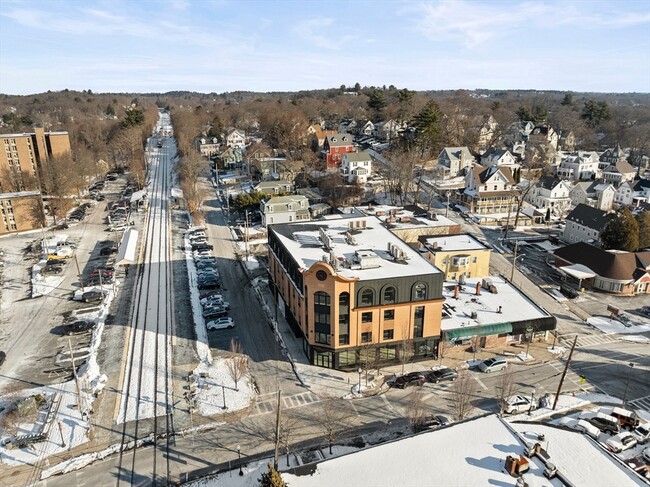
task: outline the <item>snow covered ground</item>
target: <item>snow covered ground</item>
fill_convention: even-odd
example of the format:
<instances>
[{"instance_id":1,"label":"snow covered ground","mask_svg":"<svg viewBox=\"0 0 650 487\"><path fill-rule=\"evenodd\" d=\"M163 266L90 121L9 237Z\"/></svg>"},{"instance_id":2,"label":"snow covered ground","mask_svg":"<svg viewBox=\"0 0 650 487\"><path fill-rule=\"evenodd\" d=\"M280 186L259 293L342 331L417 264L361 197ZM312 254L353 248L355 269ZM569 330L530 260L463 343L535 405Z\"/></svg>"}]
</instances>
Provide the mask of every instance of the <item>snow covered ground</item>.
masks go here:
<instances>
[{"instance_id":1,"label":"snow covered ground","mask_svg":"<svg viewBox=\"0 0 650 487\"><path fill-rule=\"evenodd\" d=\"M615 333L624 334L634 334L650 332L650 324L643 322L637 317L630 317L633 324L629 327L624 326L621 322L602 316L595 316L586 320L587 324L607 334Z\"/></svg>"},{"instance_id":2,"label":"snow covered ground","mask_svg":"<svg viewBox=\"0 0 650 487\"><path fill-rule=\"evenodd\" d=\"M228 368L228 363L232 362L233 358L221 358L214 360L210 366L204 362L200 363L194 372L199 378L197 382L197 392L194 398L200 414L204 416L210 416L242 409L248 406L252 401L255 395L254 387L247 374L238 380L237 389Z\"/></svg>"},{"instance_id":3,"label":"snow covered ground","mask_svg":"<svg viewBox=\"0 0 650 487\"><path fill-rule=\"evenodd\" d=\"M552 407L555 395L550 393L548 396L548 406L531 411L531 414L523 413L514 415L510 415L504 418L509 422L518 421L538 421L556 414L579 408L583 408L591 404L622 404L622 400L605 394L589 392L560 395L555 411Z\"/></svg>"}]
</instances>

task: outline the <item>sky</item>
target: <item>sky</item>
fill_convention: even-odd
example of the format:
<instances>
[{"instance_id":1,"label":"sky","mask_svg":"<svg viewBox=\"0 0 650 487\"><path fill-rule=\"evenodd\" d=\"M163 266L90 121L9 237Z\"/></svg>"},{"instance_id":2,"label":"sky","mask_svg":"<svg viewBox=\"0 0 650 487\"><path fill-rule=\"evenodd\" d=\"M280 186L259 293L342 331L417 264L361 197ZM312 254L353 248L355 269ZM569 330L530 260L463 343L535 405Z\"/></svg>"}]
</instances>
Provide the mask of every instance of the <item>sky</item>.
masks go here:
<instances>
[{"instance_id":1,"label":"sky","mask_svg":"<svg viewBox=\"0 0 650 487\"><path fill-rule=\"evenodd\" d=\"M374 0L283 1L263 0L62 0L34 1L0 0L0 93L25 94L66 89L90 89L95 92L160 92L183 90L204 92L255 91L291 91L350 86L358 82L363 86L394 86L413 90L470 89L526 89L597 92L650 92L650 0L436 0L426 1Z\"/></svg>"}]
</instances>

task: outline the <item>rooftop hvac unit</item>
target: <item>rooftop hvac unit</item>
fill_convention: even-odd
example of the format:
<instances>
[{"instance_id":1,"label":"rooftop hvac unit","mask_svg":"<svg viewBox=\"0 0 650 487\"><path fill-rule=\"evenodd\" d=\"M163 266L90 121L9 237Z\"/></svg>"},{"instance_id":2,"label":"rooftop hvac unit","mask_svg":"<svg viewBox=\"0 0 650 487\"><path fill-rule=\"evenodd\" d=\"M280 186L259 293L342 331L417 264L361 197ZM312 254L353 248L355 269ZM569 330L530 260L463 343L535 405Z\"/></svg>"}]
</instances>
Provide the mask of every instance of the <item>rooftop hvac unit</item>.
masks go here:
<instances>
[{"instance_id":1,"label":"rooftop hvac unit","mask_svg":"<svg viewBox=\"0 0 650 487\"><path fill-rule=\"evenodd\" d=\"M332 251L334 250L330 251L330 264L333 268L334 270L338 270L339 268L339 261L334 251Z\"/></svg>"}]
</instances>

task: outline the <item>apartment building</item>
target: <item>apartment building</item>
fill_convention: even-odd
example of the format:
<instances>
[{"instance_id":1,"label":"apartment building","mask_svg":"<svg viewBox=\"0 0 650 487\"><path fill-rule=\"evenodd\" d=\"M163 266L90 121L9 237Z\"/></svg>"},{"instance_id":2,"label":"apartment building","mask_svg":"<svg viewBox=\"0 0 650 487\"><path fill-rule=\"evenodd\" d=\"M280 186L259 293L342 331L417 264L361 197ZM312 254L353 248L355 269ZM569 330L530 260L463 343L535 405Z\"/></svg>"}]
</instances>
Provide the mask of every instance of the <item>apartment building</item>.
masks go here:
<instances>
[{"instance_id":1,"label":"apartment building","mask_svg":"<svg viewBox=\"0 0 650 487\"><path fill-rule=\"evenodd\" d=\"M445 273L445 280L463 280L469 278L485 277L489 275L489 268L491 249L469 234L445 235L423 236L419 237L419 251L426 259Z\"/></svg>"},{"instance_id":2,"label":"apartment building","mask_svg":"<svg viewBox=\"0 0 650 487\"><path fill-rule=\"evenodd\" d=\"M302 338L303 349L312 364L334 369L355 369L365 363L394 363L407 356L411 360L422 360L437 355L440 336L443 273L386 228L377 217L365 216L269 226L268 234L270 285L276 298L279 311L285 316L297 337Z\"/></svg>"}]
</instances>

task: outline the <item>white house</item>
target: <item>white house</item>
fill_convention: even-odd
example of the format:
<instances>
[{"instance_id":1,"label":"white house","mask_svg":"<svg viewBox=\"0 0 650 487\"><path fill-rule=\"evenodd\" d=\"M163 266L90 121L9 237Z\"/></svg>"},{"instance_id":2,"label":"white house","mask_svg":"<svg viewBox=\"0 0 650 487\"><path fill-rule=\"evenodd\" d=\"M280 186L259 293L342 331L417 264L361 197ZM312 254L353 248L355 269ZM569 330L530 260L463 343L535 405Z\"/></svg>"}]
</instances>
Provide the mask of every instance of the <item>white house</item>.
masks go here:
<instances>
[{"instance_id":1,"label":"white house","mask_svg":"<svg viewBox=\"0 0 650 487\"><path fill-rule=\"evenodd\" d=\"M551 209L551 213L561 218L571 205L570 194L571 187L569 183L551 176L544 176L539 179L525 196L525 200L541 210Z\"/></svg>"},{"instance_id":2,"label":"white house","mask_svg":"<svg viewBox=\"0 0 650 487\"><path fill-rule=\"evenodd\" d=\"M245 132L242 130L234 128L229 129L225 139L227 147L235 147L240 149L244 149L246 144L245 143Z\"/></svg>"},{"instance_id":3,"label":"white house","mask_svg":"<svg viewBox=\"0 0 650 487\"><path fill-rule=\"evenodd\" d=\"M627 206L636 206L643 202L650 202L650 180L644 179L638 179L640 180L626 181L617 188L614 200L616 204Z\"/></svg>"},{"instance_id":4,"label":"white house","mask_svg":"<svg viewBox=\"0 0 650 487\"><path fill-rule=\"evenodd\" d=\"M512 170L519 168L521 166L511 152L507 149L489 148L481 157L481 165L488 167L495 166L504 167L508 167Z\"/></svg>"},{"instance_id":5,"label":"white house","mask_svg":"<svg viewBox=\"0 0 650 487\"><path fill-rule=\"evenodd\" d=\"M611 210L613 206L616 190L612 185L598 182L578 182L570 189L570 195L571 203L575 206L583 204L605 211Z\"/></svg>"},{"instance_id":6,"label":"white house","mask_svg":"<svg viewBox=\"0 0 650 487\"><path fill-rule=\"evenodd\" d=\"M390 119L390 120L384 122L380 122L375 125L374 133L376 138L383 141L388 142L397 137L401 128L402 128L400 124L394 120Z\"/></svg>"},{"instance_id":7,"label":"white house","mask_svg":"<svg viewBox=\"0 0 650 487\"><path fill-rule=\"evenodd\" d=\"M574 181L584 181L600 177L599 163L600 157L596 151L577 151L575 152L561 152L559 155L561 161L557 170L557 175L564 179L570 179Z\"/></svg>"},{"instance_id":8,"label":"white house","mask_svg":"<svg viewBox=\"0 0 650 487\"><path fill-rule=\"evenodd\" d=\"M363 151L359 152L343 153L340 169L341 176L349 182L352 183L356 182L362 184L366 183L372 172L372 160L368 152Z\"/></svg>"},{"instance_id":9,"label":"white house","mask_svg":"<svg viewBox=\"0 0 650 487\"><path fill-rule=\"evenodd\" d=\"M372 136L375 130L375 125L370 121L368 121L360 127L359 131L359 135Z\"/></svg>"},{"instance_id":10,"label":"white house","mask_svg":"<svg viewBox=\"0 0 650 487\"><path fill-rule=\"evenodd\" d=\"M196 141L197 148L201 155L207 157L211 157L217 155L219 148L218 138L204 137L200 137Z\"/></svg>"},{"instance_id":11,"label":"white house","mask_svg":"<svg viewBox=\"0 0 650 487\"><path fill-rule=\"evenodd\" d=\"M260 209L262 213L262 222L265 227L271 224L295 222L310 220L309 203L307 197L300 195L291 195L287 196L273 197L267 200L263 200L260 204Z\"/></svg>"},{"instance_id":12,"label":"white house","mask_svg":"<svg viewBox=\"0 0 650 487\"><path fill-rule=\"evenodd\" d=\"M602 173L602 178L605 182L613 185L617 187L621 184L627 181L633 181L636 173L635 168L625 160L619 160L616 162L611 164L604 169Z\"/></svg>"},{"instance_id":13,"label":"white house","mask_svg":"<svg viewBox=\"0 0 650 487\"><path fill-rule=\"evenodd\" d=\"M474 158L470 151L467 147L445 147L438 157L438 163L437 170L442 178L447 179L465 175L468 169L471 169L475 162Z\"/></svg>"}]
</instances>

